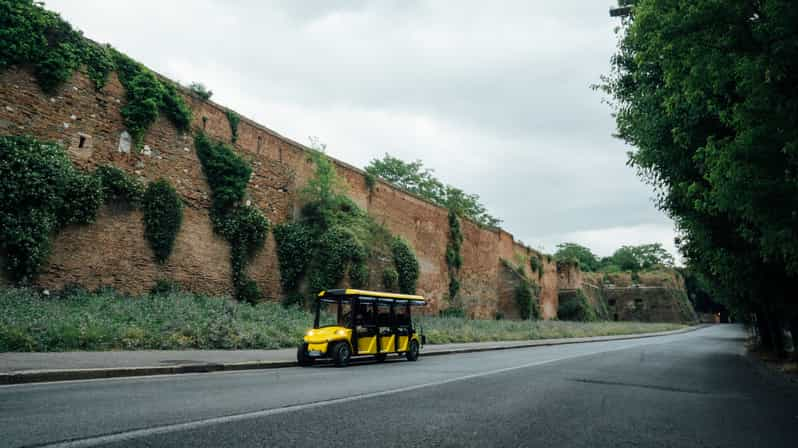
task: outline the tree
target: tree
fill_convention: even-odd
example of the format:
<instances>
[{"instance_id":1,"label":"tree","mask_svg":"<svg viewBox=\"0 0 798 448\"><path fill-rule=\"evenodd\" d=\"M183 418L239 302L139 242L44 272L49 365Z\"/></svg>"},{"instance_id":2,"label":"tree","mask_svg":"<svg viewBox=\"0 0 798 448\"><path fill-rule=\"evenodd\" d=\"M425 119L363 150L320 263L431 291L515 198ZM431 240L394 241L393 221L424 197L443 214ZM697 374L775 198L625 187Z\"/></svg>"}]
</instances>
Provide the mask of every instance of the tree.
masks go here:
<instances>
[{"instance_id":1,"label":"tree","mask_svg":"<svg viewBox=\"0 0 798 448\"><path fill-rule=\"evenodd\" d=\"M382 159L373 159L365 169L367 173L379 177L396 186L426 199L438 205L453 211L458 215L469 219L483 226L496 227L502 222L488 213L485 207L481 204L479 196L475 194L469 194L458 188L443 183L434 177L433 170L425 168L420 160L412 162L405 162L386 153Z\"/></svg>"},{"instance_id":2,"label":"tree","mask_svg":"<svg viewBox=\"0 0 798 448\"><path fill-rule=\"evenodd\" d=\"M556 245L557 250L554 256L559 261L564 261L573 260L578 261L580 267L582 271L596 271L599 267L599 259L590 249L576 243L569 242Z\"/></svg>"},{"instance_id":3,"label":"tree","mask_svg":"<svg viewBox=\"0 0 798 448\"><path fill-rule=\"evenodd\" d=\"M656 189L659 206L674 219L682 236L679 246L689 265L709 280L713 288L737 314L755 313L765 342L779 345L781 328L791 325L794 337L798 338L798 303L788 292L798 278L798 126L798 10L791 0L671 0L638 0L622 23L618 54L612 58L613 73L603 78L601 88L612 97L619 136L634 147L629 162Z\"/></svg>"}]
</instances>

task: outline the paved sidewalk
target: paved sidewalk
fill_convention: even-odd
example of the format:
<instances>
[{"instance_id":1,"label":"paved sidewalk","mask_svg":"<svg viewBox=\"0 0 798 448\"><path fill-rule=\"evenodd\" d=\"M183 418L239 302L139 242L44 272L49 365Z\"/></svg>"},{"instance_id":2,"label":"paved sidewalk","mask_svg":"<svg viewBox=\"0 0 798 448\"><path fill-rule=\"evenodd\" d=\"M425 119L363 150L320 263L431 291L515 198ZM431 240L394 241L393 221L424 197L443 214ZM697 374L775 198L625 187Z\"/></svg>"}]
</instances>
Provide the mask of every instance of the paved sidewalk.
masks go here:
<instances>
[{"instance_id":1,"label":"paved sidewalk","mask_svg":"<svg viewBox=\"0 0 798 448\"><path fill-rule=\"evenodd\" d=\"M8 352L0 353L0 384L9 384L31 382L167 374L287 367L296 365L296 348L275 350L180 350L146 351L78 352L25 353ZM422 350L422 356L528 347L642 338L681 333L696 330L700 326L674 331L631 335L535 340L425 345Z\"/></svg>"}]
</instances>

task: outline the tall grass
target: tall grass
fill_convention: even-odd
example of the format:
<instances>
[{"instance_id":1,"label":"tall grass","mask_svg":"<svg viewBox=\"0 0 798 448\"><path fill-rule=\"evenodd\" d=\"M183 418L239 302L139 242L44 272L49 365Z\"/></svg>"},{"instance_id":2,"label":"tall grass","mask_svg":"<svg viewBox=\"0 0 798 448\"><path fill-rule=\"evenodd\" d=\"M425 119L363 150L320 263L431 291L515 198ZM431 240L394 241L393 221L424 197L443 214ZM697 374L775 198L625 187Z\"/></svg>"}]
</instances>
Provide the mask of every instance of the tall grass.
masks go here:
<instances>
[{"instance_id":1,"label":"tall grass","mask_svg":"<svg viewBox=\"0 0 798 448\"><path fill-rule=\"evenodd\" d=\"M176 292L166 294L135 297L123 296L110 291L91 293L79 291L47 297L28 289L0 289L0 351L138 350L143 349L273 349L297 346L305 330L312 325L312 315L305 310L270 302L253 305L233 301L228 298L214 298ZM676 324L658 324L627 322L600 322L596 323L521 321L484 321L453 318L419 317L416 321L423 327L430 343L466 342L571 337L663 331L683 327Z\"/></svg>"},{"instance_id":2,"label":"tall grass","mask_svg":"<svg viewBox=\"0 0 798 448\"><path fill-rule=\"evenodd\" d=\"M499 341L505 341L618 335L666 331L685 328L685 325L670 323L612 322L589 322L553 321L472 320L455 317L429 317L423 316L413 320L423 328L429 342L438 344L445 343Z\"/></svg>"}]
</instances>

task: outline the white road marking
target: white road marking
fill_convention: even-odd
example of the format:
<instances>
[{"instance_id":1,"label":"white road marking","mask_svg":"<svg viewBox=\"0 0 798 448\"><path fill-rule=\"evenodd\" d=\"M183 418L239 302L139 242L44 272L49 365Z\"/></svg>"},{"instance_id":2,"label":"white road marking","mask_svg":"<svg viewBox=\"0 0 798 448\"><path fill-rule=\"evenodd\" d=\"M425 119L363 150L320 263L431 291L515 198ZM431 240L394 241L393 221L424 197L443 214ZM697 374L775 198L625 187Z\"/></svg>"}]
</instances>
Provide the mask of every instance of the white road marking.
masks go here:
<instances>
[{"instance_id":1,"label":"white road marking","mask_svg":"<svg viewBox=\"0 0 798 448\"><path fill-rule=\"evenodd\" d=\"M432 382L398 388L384 391L367 393L353 396L250 412L245 413L199 420L188 422L127 431L111 434L48 444L38 446L45 448L70 448L89 447L132 440L150 436L197 429L208 426L242 421L333 405L346 403L364 399L374 398L448 384L532 367L544 365L566 360L629 349L649 345L660 344L667 341L648 340L650 341L639 341L623 346L601 351L579 354L522 364L517 366L503 368Z\"/></svg>"}]
</instances>

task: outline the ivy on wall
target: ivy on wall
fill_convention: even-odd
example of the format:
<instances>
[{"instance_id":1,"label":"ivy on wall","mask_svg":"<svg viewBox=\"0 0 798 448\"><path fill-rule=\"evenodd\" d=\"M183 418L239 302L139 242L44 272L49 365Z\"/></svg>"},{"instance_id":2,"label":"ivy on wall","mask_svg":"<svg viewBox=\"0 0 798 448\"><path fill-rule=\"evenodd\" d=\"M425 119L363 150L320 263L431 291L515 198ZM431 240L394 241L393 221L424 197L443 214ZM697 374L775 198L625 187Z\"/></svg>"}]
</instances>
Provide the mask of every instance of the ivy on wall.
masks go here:
<instances>
[{"instance_id":1,"label":"ivy on wall","mask_svg":"<svg viewBox=\"0 0 798 448\"><path fill-rule=\"evenodd\" d=\"M544 273L544 269L542 261L537 255L531 255L529 261L530 268L532 272L537 272L539 280L541 279Z\"/></svg>"},{"instance_id":2,"label":"ivy on wall","mask_svg":"<svg viewBox=\"0 0 798 448\"><path fill-rule=\"evenodd\" d=\"M83 66L98 90L103 88L111 71L116 70L120 80L126 90L126 103L122 110L125 125L137 145L141 144L144 134L158 117L159 111L163 111L179 130L187 130L191 121L191 112L172 83L158 78L142 65L108 46L102 46L90 41L57 14L47 10L32 0L0 0L0 58L0 71L14 65L32 66L38 83L44 92L52 94L79 69Z\"/></svg>"},{"instance_id":3,"label":"ivy on wall","mask_svg":"<svg viewBox=\"0 0 798 448\"><path fill-rule=\"evenodd\" d=\"M240 117L237 113L233 111L228 109L226 112L226 116L231 130L231 143L234 144L237 142L238 136L238 128L240 121Z\"/></svg>"},{"instance_id":4,"label":"ivy on wall","mask_svg":"<svg viewBox=\"0 0 798 448\"><path fill-rule=\"evenodd\" d=\"M541 289L535 280L528 277L522 264L516 265L507 260L501 259L502 264L516 276L518 283L514 290L514 299L520 318L524 320L531 319L540 319L541 315L539 306Z\"/></svg>"},{"instance_id":5,"label":"ivy on wall","mask_svg":"<svg viewBox=\"0 0 798 448\"><path fill-rule=\"evenodd\" d=\"M393 241L392 246L393 257L398 275L398 286L401 293L408 294L415 294L417 282L419 274L419 264L414 252L408 243L400 237L396 237Z\"/></svg>"},{"instance_id":6,"label":"ivy on wall","mask_svg":"<svg viewBox=\"0 0 798 448\"><path fill-rule=\"evenodd\" d=\"M589 300L582 290L578 289L573 297L561 297L559 302L557 315L560 320L579 321L589 322L598 320L599 318L594 307L590 304Z\"/></svg>"},{"instance_id":7,"label":"ivy on wall","mask_svg":"<svg viewBox=\"0 0 798 448\"><path fill-rule=\"evenodd\" d=\"M227 240L231 247L231 272L236 299L255 303L260 298L261 293L256 283L247 277L246 268L253 257L264 245L270 226L268 219L255 206L242 204L251 175L251 167L228 146L220 142L213 142L204 133L198 133L194 138L195 147L212 194L211 219L215 232Z\"/></svg>"},{"instance_id":8,"label":"ivy on wall","mask_svg":"<svg viewBox=\"0 0 798 448\"><path fill-rule=\"evenodd\" d=\"M110 202L124 202L134 208L140 205L144 194L144 188L140 182L120 169L110 165L102 165L95 170L94 174L100 181L105 201Z\"/></svg>"},{"instance_id":9,"label":"ivy on wall","mask_svg":"<svg viewBox=\"0 0 798 448\"><path fill-rule=\"evenodd\" d=\"M301 195L304 202L299 219L295 222L277 225L274 232L281 275L281 283L289 303L301 303L304 295L315 294L321 290L335 288L348 277L349 285L356 288L368 286L371 275L368 262L370 258L384 258L389 255L393 260L395 268L387 268L383 273L383 284L389 291L398 288L401 292L414 293L418 274L418 263L412 250L406 242L392 236L385 228L374 221L345 195L345 186L337 176L334 165L322 151L313 151L309 154L315 168L315 177L309 180ZM300 289L307 289L303 295Z\"/></svg>"},{"instance_id":10,"label":"ivy on wall","mask_svg":"<svg viewBox=\"0 0 798 448\"><path fill-rule=\"evenodd\" d=\"M460 220L454 210L449 210L448 216L449 228L449 240L447 244L446 255L446 261L450 277L449 290L449 298L450 304L455 305L460 288L459 271L463 263L461 252L463 237Z\"/></svg>"},{"instance_id":11,"label":"ivy on wall","mask_svg":"<svg viewBox=\"0 0 798 448\"><path fill-rule=\"evenodd\" d=\"M51 252L51 237L67 225L92 223L103 200L102 186L98 178L78 171L74 168L63 149L58 144L41 142L29 137L0 137L0 228L0 252L4 253L6 259L5 268L13 282L26 283L32 281Z\"/></svg>"},{"instance_id":12,"label":"ivy on wall","mask_svg":"<svg viewBox=\"0 0 798 448\"><path fill-rule=\"evenodd\" d=\"M155 260L161 264L165 263L172 252L175 240L182 224L183 212L182 200L169 182L162 178L149 184L143 196L142 206L144 227L144 234L154 252Z\"/></svg>"}]
</instances>

